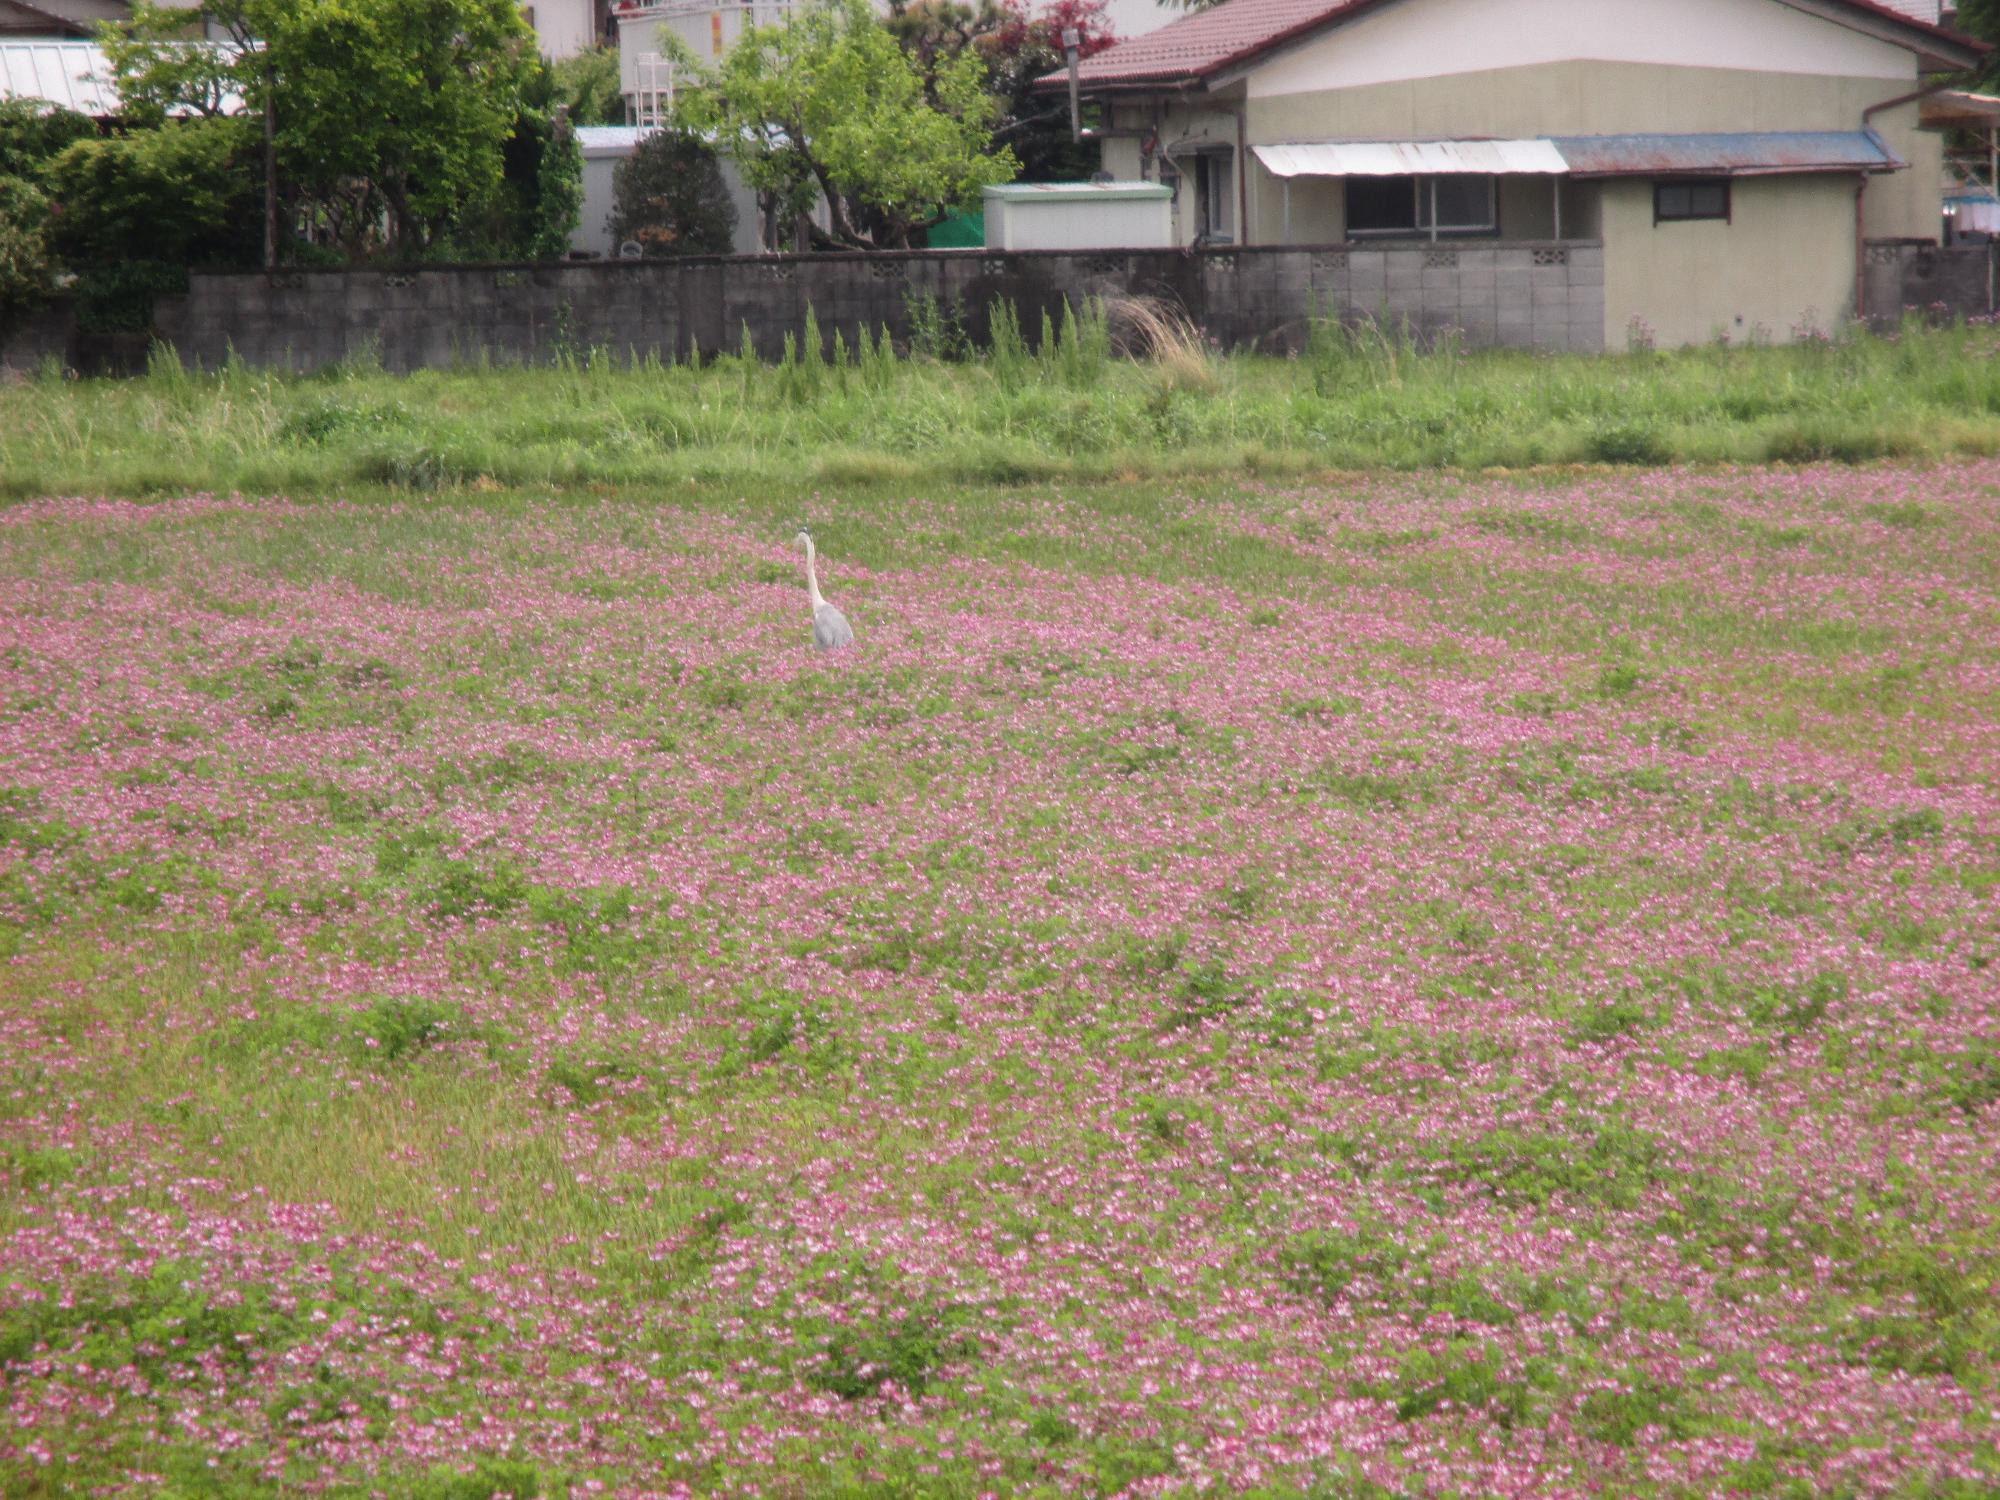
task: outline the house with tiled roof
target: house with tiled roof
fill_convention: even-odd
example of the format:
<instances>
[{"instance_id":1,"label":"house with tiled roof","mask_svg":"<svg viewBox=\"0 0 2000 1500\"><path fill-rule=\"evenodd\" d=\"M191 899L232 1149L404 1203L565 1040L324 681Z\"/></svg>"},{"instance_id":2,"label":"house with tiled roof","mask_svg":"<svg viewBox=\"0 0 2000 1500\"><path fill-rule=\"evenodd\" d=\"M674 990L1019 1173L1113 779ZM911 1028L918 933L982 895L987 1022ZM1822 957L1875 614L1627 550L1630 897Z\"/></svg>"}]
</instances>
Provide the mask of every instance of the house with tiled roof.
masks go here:
<instances>
[{"instance_id":1,"label":"house with tiled roof","mask_svg":"<svg viewBox=\"0 0 2000 1500\"><path fill-rule=\"evenodd\" d=\"M1603 273L1603 330L1569 345L1620 345L1632 333L1674 343L1829 329L1859 311L1868 242L1938 238L1941 225L1941 140L1921 128L1919 103L1932 81L1977 64L1985 46L1940 24L1936 0L1230 0L1081 61L1079 89L1096 114L1104 168L1112 177L1172 184L1183 244L1316 245L1364 252L1413 244L1436 247L1428 268L1444 274L1452 247L1510 245L1541 250L1543 264L1576 247ZM1534 343L1500 297L1489 326L1467 330L1479 342ZM1422 312L1418 290L1382 285L1385 310ZM1052 93L1069 86L1066 73L1043 81Z\"/></svg>"}]
</instances>

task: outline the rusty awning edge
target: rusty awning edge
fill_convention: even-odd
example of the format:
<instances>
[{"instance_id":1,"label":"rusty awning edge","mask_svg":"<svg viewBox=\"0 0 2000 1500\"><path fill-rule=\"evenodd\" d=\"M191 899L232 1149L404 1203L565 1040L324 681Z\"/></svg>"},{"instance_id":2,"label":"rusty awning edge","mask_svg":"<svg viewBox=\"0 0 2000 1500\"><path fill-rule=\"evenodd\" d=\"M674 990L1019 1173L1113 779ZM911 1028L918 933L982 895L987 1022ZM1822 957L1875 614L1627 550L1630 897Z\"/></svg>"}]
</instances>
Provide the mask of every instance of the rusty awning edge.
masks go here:
<instances>
[{"instance_id":1,"label":"rusty awning edge","mask_svg":"<svg viewBox=\"0 0 2000 1500\"><path fill-rule=\"evenodd\" d=\"M1625 176L1753 176L1843 172L1886 173L1907 167L1872 130L1845 132L1834 131L1573 136L1550 137L1574 176L1599 178Z\"/></svg>"}]
</instances>

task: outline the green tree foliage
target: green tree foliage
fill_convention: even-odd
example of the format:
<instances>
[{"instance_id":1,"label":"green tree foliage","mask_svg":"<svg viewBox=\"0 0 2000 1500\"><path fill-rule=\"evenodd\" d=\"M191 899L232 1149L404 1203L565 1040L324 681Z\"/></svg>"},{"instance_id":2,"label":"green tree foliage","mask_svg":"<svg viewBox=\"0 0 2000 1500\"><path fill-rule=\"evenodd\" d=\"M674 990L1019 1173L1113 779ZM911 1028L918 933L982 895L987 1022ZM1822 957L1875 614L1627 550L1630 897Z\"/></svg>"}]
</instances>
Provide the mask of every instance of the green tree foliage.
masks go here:
<instances>
[{"instance_id":1,"label":"green tree foliage","mask_svg":"<svg viewBox=\"0 0 2000 1500\"><path fill-rule=\"evenodd\" d=\"M1954 24L1957 29L1987 42L2000 43L2000 0L1958 0ZM1987 57L1981 74L1983 78L1990 79L2000 72L2000 52Z\"/></svg>"},{"instance_id":2,"label":"green tree foliage","mask_svg":"<svg viewBox=\"0 0 2000 1500\"><path fill-rule=\"evenodd\" d=\"M528 248L535 259L560 259L567 253L571 236L580 221L583 197L582 174L584 161L576 133L566 116L559 110L541 152L538 167L534 231Z\"/></svg>"},{"instance_id":3,"label":"green tree foliage","mask_svg":"<svg viewBox=\"0 0 2000 1500\"><path fill-rule=\"evenodd\" d=\"M97 128L87 116L69 109L49 106L38 100L9 97L0 100L0 175L32 180L72 142L94 136Z\"/></svg>"},{"instance_id":4,"label":"green tree foliage","mask_svg":"<svg viewBox=\"0 0 2000 1500\"><path fill-rule=\"evenodd\" d=\"M1009 148L991 148L997 103L987 89L985 65L969 52L941 58L928 74L871 12L865 0L831 0L796 13L789 24L749 28L725 58L713 86L690 97L683 109L691 125L713 129L754 189L772 194L785 212L804 213L822 196L830 207L831 241L840 247L906 246L913 231L936 223L953 207L975 205L984 186L1013 179L1019 164Z\"/></svg>"},{"instance_id":5,"label":"green tree foliage","mask_svg":"<svg viewBox=\"0 0 2000 1500\"><path fill-rule=\"evenodd\" d=\"M614 207L610 227L615 241L637 241L649 255L669 256L727 254L732 248L736 214L722 177L716 152L697 133L670 127L651 134L614 171Z\"/></svg>"},{"instance_id":6,"label":"green tree foliage","mask_svg":"<svg viewBox=\"0 0 2000 1500\"><path fill-rule=\"evenodd\" d=\"M1009 144L1020 161L1023 181L1075 180L1088 176L1097 166L1097 147L1071 141L1066 95L1033 92L1036 81L1064 66L1063 32L1072 28L1078 32L1080 57L1092 56L1117 40L1103 0L1052 0L1033 9L1023 0L892 0L887 26L930 78L940 63L969 53L978 57L987 70L988 87L1000 110L994 139Z\"/></svg>"},{"instance_id":7,"label":"green tree foliage","mask_svg":"<svg viewBox=\"0 0 2000 1500\"><path fill-rule=\"evenodd\" d=\"M253 264L261 247L262 226L257 165L259 145L255 123L236 119L196 119L120 137L82 140L70 145L45 171L45 185L55 206L50 234L54 248L72 264L106 264L132 260L235 264Z\"/></svg>"},{"instance_id":8,"label":"green tree foliage","mask_svg":"<svg viewBox=\"0 0 2000 1500\"><path fill-rule=\"evenodd\" d=\"M388 214L392 250L405 255L421 253L440 240L466 205L490 201L501 183L504 147L515 131L523 96L539 65L533 38L514 0L207 0L199 12L161 12L142 1L113 61L122 93L148 110L217 108L220 94L232 90L253 114L274 98L278 153L284 178L349 243L357 246L380 212ZM192 66L176 30L195 14L232 38L234 49Z\"/></svg>"},{"instance_id":9,"label":"green tree foliage","mask_svg":"<svg viewBox=\"0 0 2000 1500\"><path fill-rule=\"evenodd\" d=\"M0 332L4 331L27 309L42 299L49 289L53 267L46 231L47 199L34 185L20 177L0 175Z\"/></svg>"},{"instance_id":10,"label":"green tree foliage","mask_svg":"<svg viewBox=\"0 0 2000 1500\"><path fill-rule=\"evenodd\" d=\"M229 0L211 7L212 18L228 26L235 38L234 46L222 49L191 36L190 11L164 8L141 0L126 23L102 23L98 39L118 84L122 119L130 127L158 128L170 115L192 113L204 117L218 117L241 105L240 90L250 65L243 52L251 36L253 4Z\"/></svg>"},{"instance_id":11,"label":"green tree foliage","mask_svg":"<svg viewBox=\"0 0 2000 1500\"><path fill-rule=\"evenodd\" d=\"M595 47L553 63L555 99L568 108L570 119L578 126L625 124L625 107L621 87L618 50L613 47Z\"/></svg>"}]
</instances>

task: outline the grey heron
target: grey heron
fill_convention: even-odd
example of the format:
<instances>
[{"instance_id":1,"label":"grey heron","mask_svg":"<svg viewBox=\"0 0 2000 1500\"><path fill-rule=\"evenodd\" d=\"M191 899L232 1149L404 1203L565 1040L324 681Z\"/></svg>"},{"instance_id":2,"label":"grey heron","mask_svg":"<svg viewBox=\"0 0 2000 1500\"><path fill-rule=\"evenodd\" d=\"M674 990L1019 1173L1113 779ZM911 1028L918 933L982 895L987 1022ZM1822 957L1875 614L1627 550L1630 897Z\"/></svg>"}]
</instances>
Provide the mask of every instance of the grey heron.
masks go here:
<instances>
[{"instance_id":1,"label":"grey heron","mask_svg":"<svg viewBox=\"0 0 2000 1500\"><path fill-rule=\"evenodd\" d=\"M814 543L809 529L801 527L794 541L805 552L807 582L813 617L812 638L816 648L824 650L838 649L852 646L854 639L853 631L844 615L821 595L816 576Z\"/></svg>"}]
</instances>

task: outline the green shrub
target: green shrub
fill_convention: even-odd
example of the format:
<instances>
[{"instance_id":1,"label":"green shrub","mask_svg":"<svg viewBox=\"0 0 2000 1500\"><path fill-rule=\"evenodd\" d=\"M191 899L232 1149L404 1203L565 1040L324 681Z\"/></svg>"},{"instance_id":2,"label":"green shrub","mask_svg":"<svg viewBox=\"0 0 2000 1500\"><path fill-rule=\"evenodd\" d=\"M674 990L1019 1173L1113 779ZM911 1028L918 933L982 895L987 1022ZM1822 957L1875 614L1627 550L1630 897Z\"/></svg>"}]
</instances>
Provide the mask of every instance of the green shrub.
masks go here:
<instances>
[{"instance_id":1,"label":"green shrub","mask_svg":"<svg viewBox=\"0 0 2000 1500\"><path fill-rule=\"evenodd\" d=\"M693 132L669 127L645 138L628 158L618 164L613 175L614 206L610 227L615 242L635 241L651 256L725 255L733 249L736 214L721 175L719 160L713 148Z\"/></svg>"},{"instance_id":2,"label":"green shrub","mask_svg":"<svg viewBox=\"0 0 2000 1500\"><path fill-rule=\"evenodd\" d=\"M1674 456L1673 445L1650 422L1631 420L1614 420L1600 425L1590 432L1586 446L1590 457L1598 462L1637 465L1657 465L1671 462Z\"/></svg>"},{"instance_id":3,"label":"green shrub","mask_svg":"<svg viewBox=\"0 0 2000 1500\"><path fill-rule=\"evenodd\" d=\"M47 234L47 199L33 184L20 177L0 176L0 331L49 292L53 268Z\"/></svg>"},{"instance_id":4,"label":"green shrub","mask_svg":"<svg viewBox=\"0 0 2000 1500\"><path fill-rule=\"evenodd\" d=\"M0 177L15 176L32 179L72 143L95 136L97 128L89 117L71 109L48 106L41 100L9 97L0 100ZM0 224L5 224L5 216L0 214Z\"/></svg>"},{"instance_id":5,"label":"green shrub","mask_svg":"<svg viewBox=\"0 0 2000 1500\"><path fill-rule=\"evenodd\" d=\"M183 267L196 264L254 265L262 250L261 182L255 127L241 120L192 120L119 138L80 140L67 147L47 168L45 186L56 206L51 233L53 248L70 263L114 266L130 261L164 262Z\"/></svg>"},{"instance_id":6,"label":"green shrub","mask_svg":"<svg viewBox=\"0 0 2000 1500\"><path fill-rule=\"evenodd\" d=\"M98 333L143 332L151 328L153 310L157 297L186 292L188 285L187 267L171 262L136 260L86 266L78 275L75 287L77 325L85 330Z\"/></svg>"},{"instance_id":7,"label":"green shrub","mask_svg":"<svg viewBox=\"0 0 2000 1500\"><path fill-rule=\"evenodd\" d=\"M583 156L576 132L565 118L553 122L541 151L537 168L533 231L528 248L531 258L549 260L562 259L568 252L571 235L581 221Z\"/></svg>"}]
</instances>

